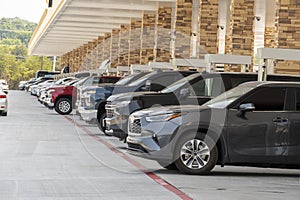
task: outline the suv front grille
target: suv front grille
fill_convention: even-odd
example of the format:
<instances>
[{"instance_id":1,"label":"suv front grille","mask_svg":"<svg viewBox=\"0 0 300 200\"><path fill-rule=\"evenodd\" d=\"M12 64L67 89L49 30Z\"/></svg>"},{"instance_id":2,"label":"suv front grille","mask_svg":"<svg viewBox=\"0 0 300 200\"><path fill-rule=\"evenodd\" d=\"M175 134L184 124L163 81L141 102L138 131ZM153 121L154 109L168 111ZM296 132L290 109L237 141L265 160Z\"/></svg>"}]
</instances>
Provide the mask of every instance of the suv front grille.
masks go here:
<instances>
[{"instance_id":1,"label":"suv front grille","mask_svg":"<svg viewBox=\"0 0 300 200\"><path fill-rule=\"evenodd\" d=\"M112 118L113 116L114 110L112 104L111 106L111 102L107 102L106 106L105 106L107 118Z\"/></svg>"},{"instance_id":2,"label":"suv front grille","mask_svg":"<svg viewBox=\"0 0 300 200\"><path fill-rule=\"evenodd\" d=\"M140 134L141 132L141 120L139 119L132 119L134 120L130 121L129 128L129 132L134 133Z\"/></svg>"}]
</instances>

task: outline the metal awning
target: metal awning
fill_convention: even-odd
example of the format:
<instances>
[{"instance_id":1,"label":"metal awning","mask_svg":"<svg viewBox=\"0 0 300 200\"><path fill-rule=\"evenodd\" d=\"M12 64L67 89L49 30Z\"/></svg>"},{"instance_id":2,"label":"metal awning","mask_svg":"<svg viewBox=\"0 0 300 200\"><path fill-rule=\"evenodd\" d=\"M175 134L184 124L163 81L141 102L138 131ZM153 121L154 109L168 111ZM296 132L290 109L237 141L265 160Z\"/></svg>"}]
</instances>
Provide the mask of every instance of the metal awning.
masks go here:
<instances>
[{"instance_id":1,"label":"metal awning","mask_svg":"<svg viewBox=\"0 0 300 200\"><path fill-rule=\"evenodd\" d=\"M53 7L46 9L31 39L29 46L29 54L33 55L54 56L59 56L96 39L106 33L111 33L113 29L119 29L123 25L130 24L131 19L142 19L144 11L149 12L154 12L158 10L159 2L169 3L176 2L176 0L62 0L60 1L53 1Z\"/></svg>"}]
</instances>

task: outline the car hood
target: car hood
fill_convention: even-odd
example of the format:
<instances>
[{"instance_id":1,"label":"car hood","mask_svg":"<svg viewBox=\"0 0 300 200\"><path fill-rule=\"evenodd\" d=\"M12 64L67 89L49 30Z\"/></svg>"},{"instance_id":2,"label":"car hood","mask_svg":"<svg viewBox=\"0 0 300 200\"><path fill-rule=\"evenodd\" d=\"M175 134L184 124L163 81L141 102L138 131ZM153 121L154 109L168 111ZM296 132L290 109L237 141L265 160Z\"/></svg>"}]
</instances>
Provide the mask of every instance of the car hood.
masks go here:
<instances>
[{"instance_id":1,"label":"car hood","mask_svg":"<svg viewBox=\"0 0 300 200\"><path fill-rule=\"evenodd\" d=\"M133 98L137 98L143 96L148 96L152 95L151 96L159 94L158 92L151 91L149 92L129 92L117 94L115 94L109 97L107 101L129 101L133 99Z\"/></svg>"},{"instance_id":2,"label":"car hood","mask_svg":"<svg viewBox=\"0 0 300 200\"><path fill-rule=\"evenodd\" d=\"M50 87L47 89L63 89L67 87L74 87L72 86L61 85L58 85Z\"/></svg>"}]
</instances>

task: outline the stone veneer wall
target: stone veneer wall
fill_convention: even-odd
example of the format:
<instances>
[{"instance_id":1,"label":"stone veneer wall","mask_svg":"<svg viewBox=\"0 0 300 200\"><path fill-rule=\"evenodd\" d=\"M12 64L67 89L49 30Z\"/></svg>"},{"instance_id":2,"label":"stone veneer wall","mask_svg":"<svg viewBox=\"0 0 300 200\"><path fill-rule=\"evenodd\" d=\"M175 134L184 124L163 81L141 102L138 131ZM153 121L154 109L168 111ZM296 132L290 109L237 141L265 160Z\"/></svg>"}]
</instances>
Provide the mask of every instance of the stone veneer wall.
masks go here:
<instances>
[{"instance_id":1,"label":"stone veneer wall","mask_svg":"<svg viewBox=\"0 0 300 200\"><path fill-rule=\"evenodd\" d=\"M91 50L90 55L90 59L89 64L90 62L90 67L88 68L93 69L95 69L97 65L97 39L96 39L91 42L89 42L89 49Z\"/></svg>"},{"instance_id":2,"label":"stone veneer wall","mask_svg":"<svg viewBox=\"0 0 300 200\"><path fill-rule=\"evenodd\" d=\"M112 39L111 35L113 34L110 33L105 33L103 44L104 48L103 46L104 51L103 54L103 58L104 60L109 59L111 59L111 49Z\"/></svg>"},{"instance_id":3,"label":"stone veneer wall","mask_svg":"<svg viewBox=\"0 0 300 200\"><path fill-rule=\"evenodd\" d=\"M97 48L96 46L95 50L97 54L96 67L96 69L100 66L104 59L104 46L103 44L104 38L103 36L99 36L97 40Z\"/></svg>"},{"instance_id":4,"label":"stone veneer wall","mask_svg":"<svg viewBox=\"0 0 300 200\"><path fill-rule=\"evenodd\" d=\"M267 48L274 48L275 44L275 28L273 27L267 27L265 28L264 39L264 47Z\"/></svg>"},{"instance_id":5,"label":"stone veneer wall","mask_svg":"<svg viewBox=\"0 0 300 200\"><path fill-rule=\"evenodd\" d=\"M190 58L191 54L191 43L192 23L192 9L193 1L191 0L177 0L176 17L176 22L175 29L176 33L175 48L175 57L178 58Z\"/></svg>"},{"instance_id":6,"label":"stone veneer wall","mask_svg":"<svg viewBox=\"0 0 300 200\"><path fill-rule=\"evenodd\" d=\"M116 29L112 31L111 50L111 56L110 54L111 62L111 67L116 68L118 65L118 61L119 47L120 39L119 32L120 34L120 29Z\"/></svg>"},{"instance_id":7,"label":"stone veneer wall","mask_svg":"<svg viewBox=\"0 0 300 200\"><path fill-rule=\"evenodd\" d=\"M231 8L230 21L229 28L227 29L225 51L226 54L253 56L254 52L253 50L254 46L254 34L253 30L254 20L254 6L255 0L232 0L230 10ZM239 72L242 69L238 66L225 66L224 71L235 71Z\"/></svg>"},{"instance_id":8,"label":"stone veneer wall","mask_svg":"<svg viewBox=\"0 0 300 200\"><path fill-rule=\"evenodd\" d=\"M140 51L141 57L141 64L146 65L144 64L148 64L149 61L153 61L156 59L155 56L154 52L155 42L155 27L156 17L156 13L146 13L143 15L142 26L142 34L141 53Z\"/></svg>"},{"instance_id":9,"label":"stone veneer wall","mask_svg":"<svg viewBox=\"0 0 300 200\"><path fill-rule=\"evenodd\" d=\"M170 56L170 37L169 33L171 32L172 12L172 8L170 7L160 6L158 10L158 14L156 28L157 39L155 52L156 62L169 62Z\"/></svg>"},{"instance_id":10,"label":"stone veneer wall","mask_svg":"<svg viewBox=\"0 0 300 200\"><path fill-rule=\"evenodd\" d=\"M119 46L118 63L119 66L129 66L129 49L130 31L130 25L122 25L121 28L119 36L119 41L120 39Z\"/></svg>"},{"instance_id":11,"label":"stone veneer wall","mask_svg":"<svg viewBox=\"0 0 300 200\"><path fill-rule=\"evenodd\" d=\"M300 49L300 8L300 4L299 0L276 0L277 6L276 14L275 31L275 48L299 49ZM277 61L275 68L275 73L284 74L300 74L300 61Z\"/></svg>"},{"instance_id":12,"label":"stone veneer wall","mask_svg":"<svg viewBox=\"0 0 300 200\"><path fill-rule=\"evenodd\" d=\"M200 43L200 46L198 54L203 57L205 53L212 54L217 54L218 52L218 18L219 0L200 0L199 15L199 34L198 39ZM206 51L204 52L200 51L202 50Z\"/></svg>"},{"instance_id":13,"label":"stone veneer wall","mask_svg":"<svg viewBox=\"0 0 300 200\"><path fill-rule=\"evenodd\" d=\"M140 56L142 36L142 20L138 19L133 19L131 20L130 39L130 51L129 60L129 64L140 64L141 57Z\"/></svg>"}]
</instances>

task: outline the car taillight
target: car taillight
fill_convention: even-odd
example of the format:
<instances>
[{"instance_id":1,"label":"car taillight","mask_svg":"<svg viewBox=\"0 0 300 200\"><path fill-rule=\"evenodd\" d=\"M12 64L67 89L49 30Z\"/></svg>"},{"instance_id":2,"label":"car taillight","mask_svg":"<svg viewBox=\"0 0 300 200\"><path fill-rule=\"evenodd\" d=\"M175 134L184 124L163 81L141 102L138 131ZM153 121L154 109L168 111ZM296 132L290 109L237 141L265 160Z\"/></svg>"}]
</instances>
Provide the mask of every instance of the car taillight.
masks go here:
<instances>
[{"instance_id":1,"label":"car taillight","mask_svg":"<svg viewBox=\"0 0 300 200\"><path fill-rule=\"evenodd\" d=\"M0 98L6 98L6 95L0 95Z\"/></svg>"}]
</instances>

